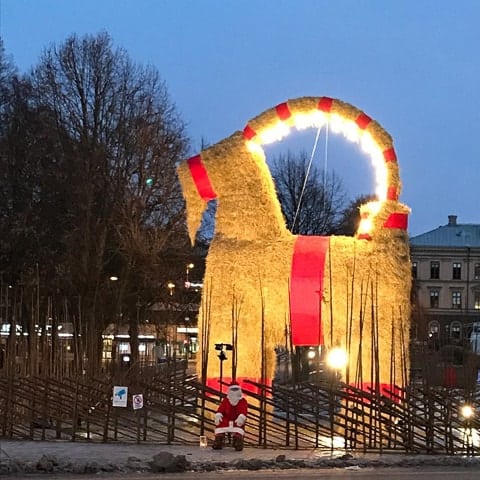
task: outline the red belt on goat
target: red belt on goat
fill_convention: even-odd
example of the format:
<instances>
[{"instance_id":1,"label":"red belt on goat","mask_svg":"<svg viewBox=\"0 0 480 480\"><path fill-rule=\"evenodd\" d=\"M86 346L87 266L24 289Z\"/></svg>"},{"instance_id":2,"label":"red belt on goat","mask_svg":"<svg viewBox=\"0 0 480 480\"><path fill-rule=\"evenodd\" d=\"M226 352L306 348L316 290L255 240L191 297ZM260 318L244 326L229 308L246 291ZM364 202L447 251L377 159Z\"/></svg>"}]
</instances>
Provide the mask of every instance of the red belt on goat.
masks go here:
<instances>
[{"instance_id":1,"label":"red belt on goat","mask_svg":"<svg viewBox=\"0 0 480 480\"><path fill-rule=\"evenodd\" d=\"M307 346L324 344L321 314L321 309L323 294L325 257L329 246L329 237L313 236L298 236L295 242L292 262L290 292L290 315L292 339L293 346Z\"/></svg>"}]
</instances>

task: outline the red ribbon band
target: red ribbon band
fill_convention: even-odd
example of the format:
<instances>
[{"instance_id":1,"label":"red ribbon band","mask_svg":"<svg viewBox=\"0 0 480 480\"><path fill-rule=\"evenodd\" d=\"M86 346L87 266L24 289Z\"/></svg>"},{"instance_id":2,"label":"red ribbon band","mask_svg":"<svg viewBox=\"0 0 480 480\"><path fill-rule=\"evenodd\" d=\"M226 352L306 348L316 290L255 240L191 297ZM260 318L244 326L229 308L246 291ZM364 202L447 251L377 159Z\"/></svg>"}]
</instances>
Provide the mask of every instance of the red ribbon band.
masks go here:
<instances>
[{"instance_id":1,"label":"red ribbon band","mask_svg":"<svg viewBox=\"0 0 480 480\"><path fill-rule=\"evenodd\" d=\"M394 201L398 200L397 186L389 186L387 190L387 200L394 200Z\"/></svg>"},{"instance_id":2,"label":"red ribbon band","mask_svg":"<svg viewBox=\"0 0 480 480\"><path fill-rule=\"evenodd\" d=\"M394 148L392 147L383 152L383 155L386 162L396 162L397 160L396 154Z\"/></svg>"},{"instance_id":3,"label":"red ribbon band","mask_svg":"<svg viewBox=\"0 0 480 480\"><path fill-rule=\"evenodd\" d=\"M318 109L325 112L330 112L331 109L333 104L333 99L328 97L322 97L319 102L318 105Z\"/></svg>"},{"instance_id":4,"label":"red ribbon band","mask_svg":"<svg viewBox=\"0 0 480 480\"><path fill-rule=\"evenodd\" d=\"M408 226L408 214L404 213L391 213L385 222L383 226L386 228L396 228L404 230L407 230Z\"/></svg>"},{"instance_id":5,"label":"red ribbon band","mask_svg":"<svg viewBox=\"0 0 480 480\"><path fill-rule=\"evenodd\" d=\"M369 116L362 112L359 115L356 119L355 121L357 124L359 128L364 129L367 127L372 120Z\"/></svg>"},{"instance_id":6,"label":"red ribbon band","mask_svg":"<svg viewBox=\"0 0 480 480\"><path fill-rule=\"evenodd\" d=\"M283 121L288 119L291 115L291 113L287 103L286 102L280 104L275 107L279 119Z\"/></svg>"},{"instance_id":7,"label":"red ribbon band","mask_svg":"<svg viewBox=\"0 0 480 480\"><path fill-rule=\"evenodd\" d=\"M321 318L321 310L323 291L325 258L329 245L329 237L309 236L298 236L295 243L292 261L290 295L290 311L292 342L295 346L323 345L323 332Z\"/></svg>"},{"instance_id":8,"label":"red ribbon band","mask_svg":"<svg viewBox=\"0 0 480 480\"><path fill-rule=\"evenodd\" d=\"M187 160L187 163L193 180L196 186L198 192L200 196L203 200L208 201L216 198L217 196L209 179L207 171L201 159L201 155L197 155Z\"/></svg>"},{"instance_id":9,"label":"red ribbon band","mask_svg":"<svg viewBox=\"0 0 480 480\"><path fill-rule=\"evenodd\" d=\"M243 131L243 135L246 140L250 140L254 138L256 136L256 132L247 124Z\"/></svg>"}]
</instances>

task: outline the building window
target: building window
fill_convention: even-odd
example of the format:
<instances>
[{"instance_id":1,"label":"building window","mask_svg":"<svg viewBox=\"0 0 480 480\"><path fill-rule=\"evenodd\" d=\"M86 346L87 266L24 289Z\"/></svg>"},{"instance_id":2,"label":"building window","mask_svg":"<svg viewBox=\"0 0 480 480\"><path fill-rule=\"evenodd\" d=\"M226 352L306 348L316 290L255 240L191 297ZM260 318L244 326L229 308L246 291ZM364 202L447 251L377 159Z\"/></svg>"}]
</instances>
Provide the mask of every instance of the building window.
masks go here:
<instances>
[{"instance_id":1,"label":"building window","mask_svg":"<svg viewBox=\"0 0 480 480\"><path fill-rule=\"evenodd\" d=\"M461 323L455 321L451 323L450 328L450 335L451 339L453 339L460 340L462 336L461 333Z\"/></svg>"},{"instance_id":2,"label":"building window","mask_svg":"<svg viewBox=\"0 0 480 480\"><path fill-rule=\"evenodd\" d=\"M131 353L130 348L130 343L126 342L120 342L118 345L118 352L121 354L129 354Z\"/></svg>"},{"instance_id":3,"label":"building window","mask_svg":"<svg viewBox=\"0 0 480 480\"><path fill-rule=\"evenodd\" d=\"M480 280L480 263L476 263L474 266L474 279L476 280Z\"/></svg>"},{"instance_id":4,"label":"building window","mask_svg":"<svg viewBox=\"0 0 480 480\"><path fill-rule=\"evenodd\" d=\"M415 279L417 278L417 262L412 262L412 278Z\"/></svg>"},{"instance_id":5,"label":"building window","mask_svg":"<svg viewBox=\"0 0 480 480\"><path fill-rule=\"evenodd\" d=\"M474 294L474 309L476 310L480 310L480 291L475 291Z\"/></svg>"},{"instance_id":6,"label":"building window","mask_svg":"<svg viewBox=\"0 0 480 480\"><path fill-rule=\"evenodd\" d=\"M439 306L439 290L431 290L430 293L430 308L438 308Z\"/></svg>"},{"instance_id":7,"label":"building window","mask_svg":"<svg viewBox=\"0 0 480 480\"><path fill-rule=\"evenodd\" d=\"M452 308L457 309L461 309L461 292L459 291L453 291L452 294Z\"/></svg>"},{"instance_id":8,"label":"building window","mask_svg":"<svg viewBox=\"0 0 480 480\"><path fill-rule=\"evenodd\" d=\"M107 360L112 358L112 347L113 343L112 339L105 338L104 337L103 342L102 359L106 359Z\"/></svg>"},{"instance_id":9,"label":"building window","mask_svg":"<svg viewBox=\"0 0 480 480\"><path fill-rule=\"evenodd\" d=\"M440 277L440 266L439 262L431 262L430 265L430 278L433 279L439 279Z\"/></svg>"},{"instance_id":10,"label":"building window","mask_svg":"<svg viewBox=\"0 0 480 480\"><path fill-rule=\"evenodd\" d=\"M452 279L456 280L460 280L461 278L461 263L454 262L453 264L452 275Z\"/></svg>"}]
</instances>

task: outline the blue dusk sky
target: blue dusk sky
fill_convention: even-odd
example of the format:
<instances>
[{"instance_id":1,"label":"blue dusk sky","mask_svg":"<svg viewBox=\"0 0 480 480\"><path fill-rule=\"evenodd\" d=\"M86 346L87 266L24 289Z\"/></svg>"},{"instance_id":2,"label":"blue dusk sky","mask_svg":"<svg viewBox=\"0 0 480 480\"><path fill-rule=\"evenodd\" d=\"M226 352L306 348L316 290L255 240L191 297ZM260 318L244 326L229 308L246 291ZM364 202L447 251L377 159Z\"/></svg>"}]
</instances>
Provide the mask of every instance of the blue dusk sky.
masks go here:
<instances>
[{"instance_id":1,"label":"blue dusk sky","mask_svg":"<svg viewBox=\"0 0 480 480\"><path fill-rule=\"evenodd\" d=\"M401 200L411 208L409 234L416 235L446 224L448 214L457 214L459 223L480 223L480 170L477 166L480 159L480 0L253 0L0 0L0 32L7 53L21 72L26 72L37 63L44 48L62 42L70 35L109 33L115 46L124 47L134 62L156 66L165 82L172 101L187 125L187 132L192 141L192 154L198 152L202 140L212 144L243 128L249 119L287 99L305 96L330 96L352 104L379 122L393 137L403 184ZM328 142L320 140L315 160L320 168L327 167L342 178L349 197L374 191L371 166L359 147L329 136ZM302 149L311 154L315 132L309 132L281 147Z\"/></svg>"}]
</instances>

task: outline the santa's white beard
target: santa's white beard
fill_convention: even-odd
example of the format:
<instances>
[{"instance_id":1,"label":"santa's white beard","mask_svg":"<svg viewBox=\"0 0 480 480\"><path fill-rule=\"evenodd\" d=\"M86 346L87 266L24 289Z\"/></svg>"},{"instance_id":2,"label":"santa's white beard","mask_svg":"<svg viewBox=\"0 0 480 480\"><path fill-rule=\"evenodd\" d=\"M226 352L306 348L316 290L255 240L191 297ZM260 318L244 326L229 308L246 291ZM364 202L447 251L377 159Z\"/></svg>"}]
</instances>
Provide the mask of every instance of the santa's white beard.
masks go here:
<instances>
[{"instance_id":1,"label":"santa's white beard","mask_svg":"<svg viewBox=\"0 0 480 480\"><path fill-rule=\"evenodd\" d=\"M240 391L230 391L227 393L227 397L231 405L236 406L242 397L242 392Z\"/></svg>"}]
</instances>

